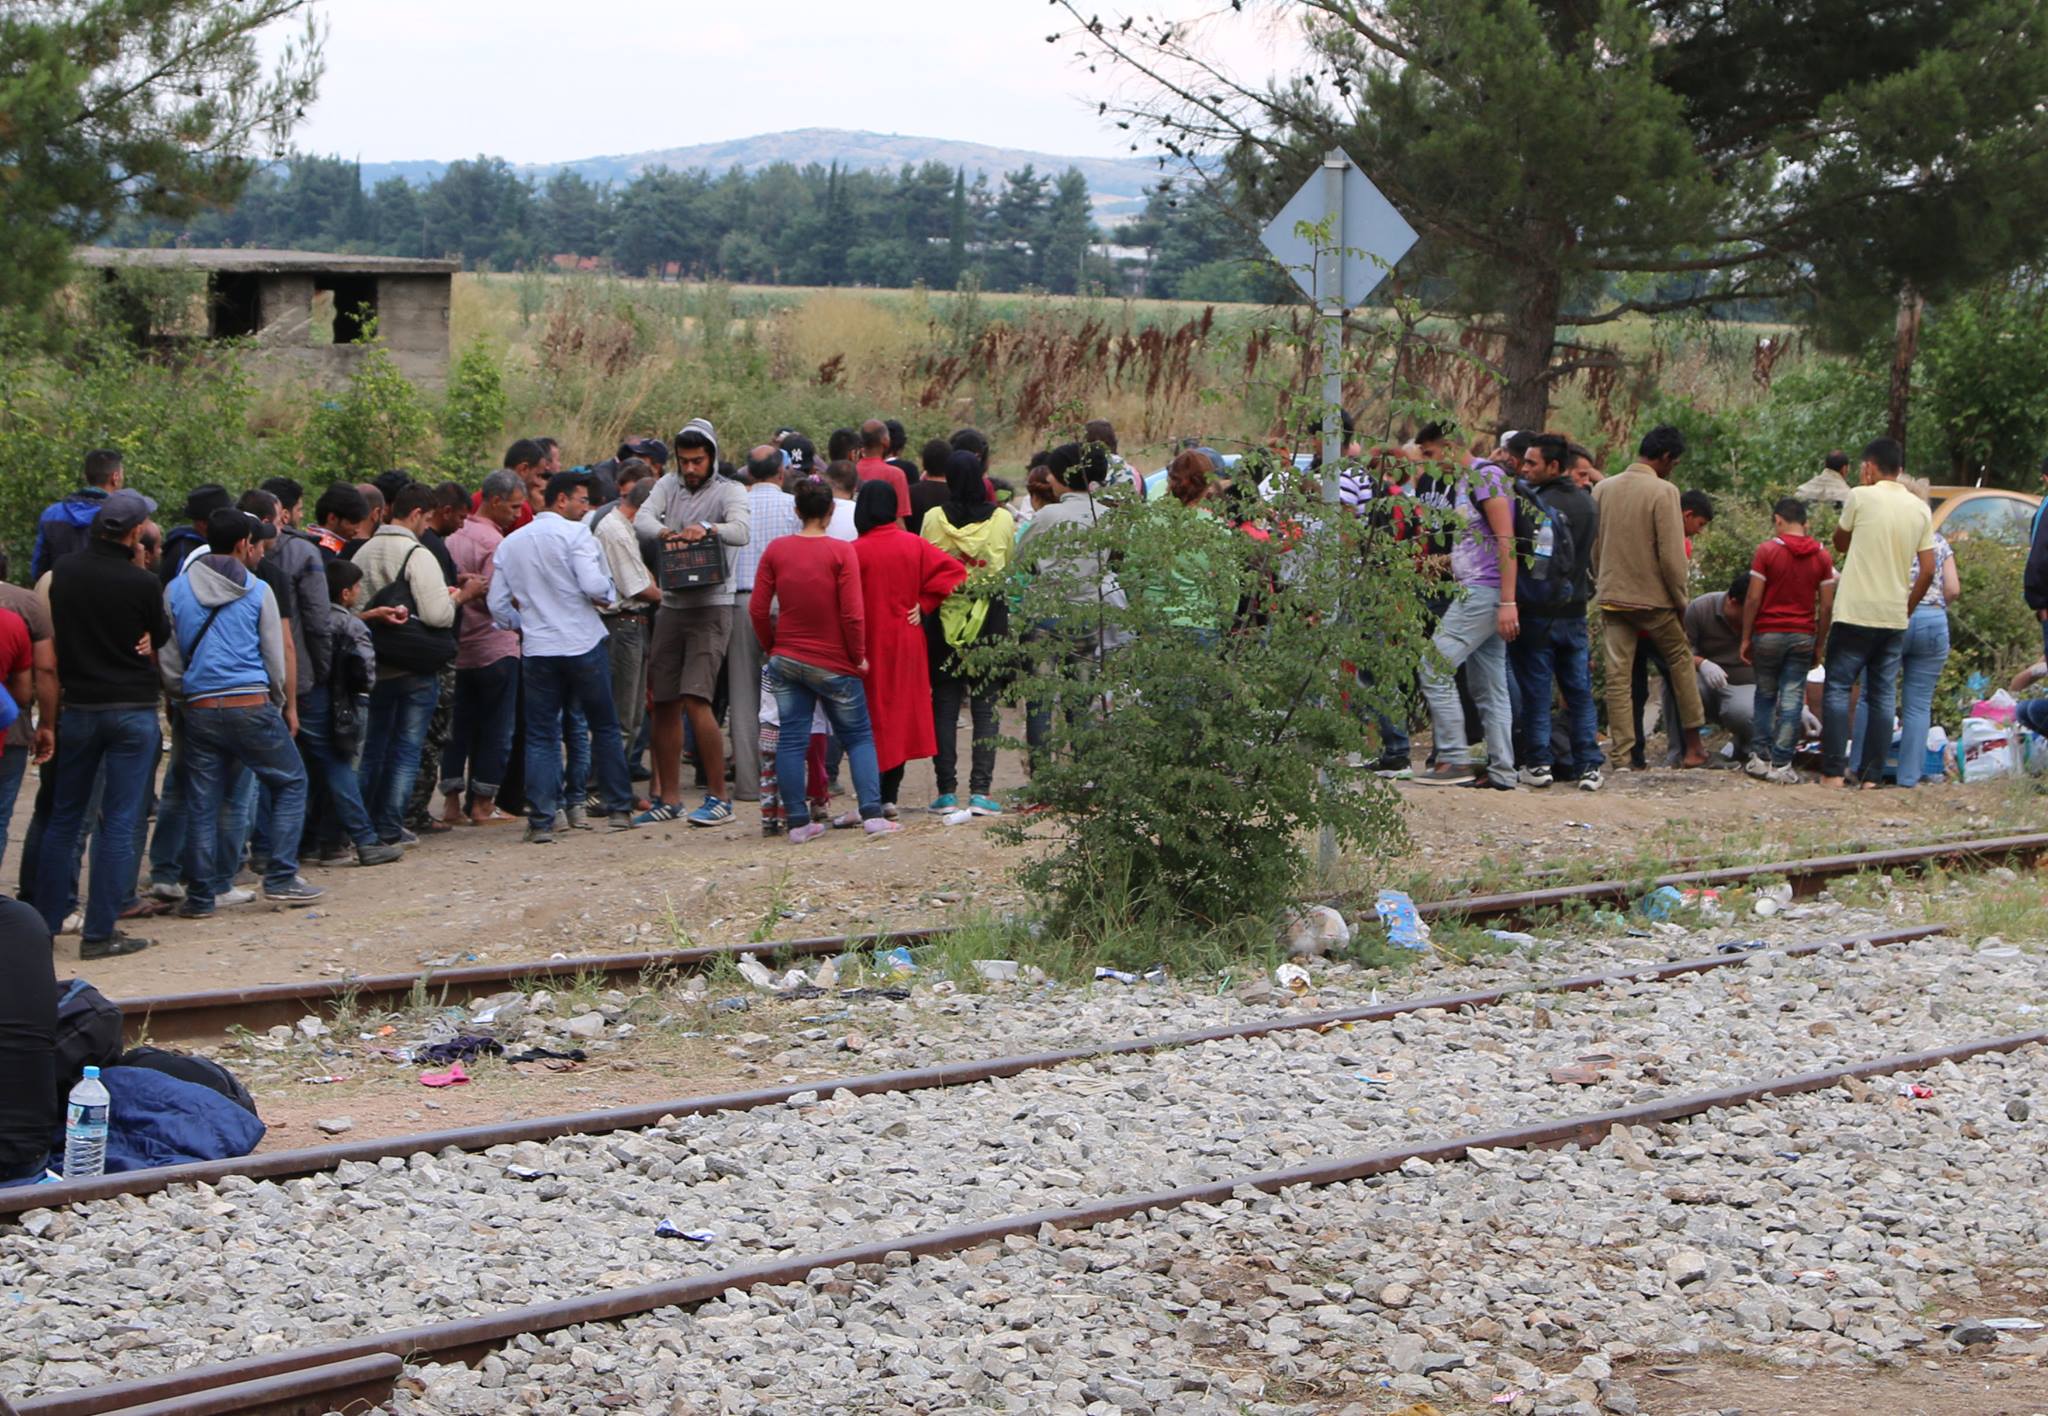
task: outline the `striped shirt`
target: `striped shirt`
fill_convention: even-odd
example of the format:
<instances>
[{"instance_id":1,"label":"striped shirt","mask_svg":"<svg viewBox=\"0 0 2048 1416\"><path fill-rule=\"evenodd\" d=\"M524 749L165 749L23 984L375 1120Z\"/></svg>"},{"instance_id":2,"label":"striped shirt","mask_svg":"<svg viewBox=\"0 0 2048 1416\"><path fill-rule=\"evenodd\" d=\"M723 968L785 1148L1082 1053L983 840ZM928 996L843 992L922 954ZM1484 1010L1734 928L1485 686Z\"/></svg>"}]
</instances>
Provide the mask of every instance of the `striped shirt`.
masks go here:
<instances>
[{"instance_id":1,"label":"striped shirt","mask_svg":"<svg viewBox=\"0 0 2048 1416\"><path fill-rule=\"evenodd\" d=\"M750 592L755 582L761 558L769 544L779 537L796 534L802 525L794 510L793 497L771 482L750 484L746 492L751 518L751 533L749 541L733 550L733 585L736 592Z\"/></svg>"}]
</instances>

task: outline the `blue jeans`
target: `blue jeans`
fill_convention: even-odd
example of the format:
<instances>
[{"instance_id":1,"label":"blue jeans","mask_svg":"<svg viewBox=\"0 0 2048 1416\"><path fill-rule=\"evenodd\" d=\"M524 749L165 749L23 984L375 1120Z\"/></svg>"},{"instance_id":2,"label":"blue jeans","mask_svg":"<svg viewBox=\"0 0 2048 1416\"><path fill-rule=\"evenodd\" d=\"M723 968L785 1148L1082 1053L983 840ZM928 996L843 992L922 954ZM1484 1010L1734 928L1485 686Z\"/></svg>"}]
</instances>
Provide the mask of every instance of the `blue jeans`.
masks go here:
<instances>
[{"instance_id":1,"label":"blue jeans","mask_svg":"<svg viewBox=\"0 0 2048 1416\"><path fill-rule=\"evenodd\" d=\"M1900 727L1896 777L1899 787L1917 787L1923 775L1926 757L1926 741L1931 728L1934 690L1950 651L1950 627L1946 608L1923 605L1915 610L1905 634L1900 663L1898 712ZM1852 761L1869 754L1871 722L1867 698L1858 704L1850 752ZM1882 723L1878 729L1883 740L1875 745L1880 774L1890 751L1889 735Z\"/></svg>"},{"instance_id":2,"label":"blue jeans","mask_svg":"<svg viewBox=\"0 0 2048 1416\"><path fill-rule=\"evenodd\" d=\"M361 785L352 748L346 752L338 751L333 744L329 686L318 685L301 698L299 744L312 780L319 788L350 842L359 849L379 842L361 794Z\"/></svg>"},{"instance_id":3,"label":"blue jeans","mask_svg":"<svg viewBox=\"0 0 2048 1416\"><path fill-rule=\"evenodd\" d=\"M42 849L55 808L58 764L54 759L42 770L31 819L23 840L19 868L19 898L34 906ZM78 836L64 878L75 882L83 865L87 848L103 827L102 804L105 774L103 769L94 776ZM134 859L142 859L147 836L149 807L147 796L135 824ZM67 916L76 908L75 891L62 902Z\"/></svg>"},{"instance_id":4,"label":"blue jeans","mask_svg":"<svg viewBox=\"0 0 2048 1416\"><path fill-rule=\"evenodd\" d=\"M1876 723L1890 725L1894 707L1894 690L1907 631L1836 622L1830 630L1825 657L1826 678L1822 704L1822 776L1841 777L1849 765L1847 749L1851 726L1849 707L1850 692L1860 680L1863 684L1862 701ZM1870 741L1863 742L1859 759L1853 764L1860 780L1874 782L1880 779L1889 741L1889 735L1873 750Z\"/></svg>"},{"instance_id":5,"label":"blue jeans","mask_svg":"<svg viewBox=\"0 0 2048 1416\"><path fill-rule=\"evenodd\" d=\"M157 797L154 826L149 838L148 856L150 881L154 885L177 885L182 879L186 850L187 819L185 802L186 790L185 747L182 727L174 721L167 761Z\"/></svg>"},{"instance_id":6,"label":"blue jeans","mask_svg":"<svg viewBox=\"0 0 2048 1416\"><path fill-rule=\"evenodd\" d=\"M212 889L216 896L230 889L243 861L253 827L261 812L259 779L237 760L231 760L224 778L218 821L219 825L212 861L213 876ZM190 857L190 835L188 831L188 862Z\"/></svg>"},{"instance_id":7,"label":"blue jeans","mask_svg":"<svg viewBox=\"0 0 2048 1416\"><path fill-rule=\"evenodd\" d=\"M449 738L442 757L439 790L444 795L468 790L476 800L495 799L509 763L517 714L521 659L510 655L487 666L457 670Z\"/></svg>"},{"instance_id":8,"label":"blue jeans","mask_svg":"<svg viewBox=\"0 0 2048 1416\"><path fill-rule=\"evenodd\" d=\"M40 851L36 906L54 935L61 927L76 890L75 847L83 828L96 774L106 768L101 801L101 827L95 839L82 935L87 943L111 939L120 905L133 885L136 865L137 821L143 811L161 737L155 708L66 707L60 716L55 807Z\"/></svg>"},{"instance_id":9,"label":"blue jeans","mask_svg":"<svg viewBox=\"0 0 2048 1416\"><path fill-rule=\"evenodd\" d=\"M0 860L4 858L11 822L30 753L29 748L22 746L9 746L0 751Z\"/></svg>"},{"instance_id":10,"label":"blue jeans","mask_svg":"<svg viewBox=\"0 0 2048 1416\"><path fill-rule=\"evenodd\" d=\"M1812 666L1814 635L1794 632L1753 633L1750 647L1755 675L1754 708L1749 756L1768 759L1774 766L1789 766L1793 761L1801 727L1806 677Z\"/></svg>"},{"instance_id":11,"label":"blue jeans","mask_svg":"<svg viewBox=\"0 0 2048 1416\"><path fill-rule=\"evenodd\" d=\"M1563 764L1575 779L1599 769L1605 760L1598 746L1596 707L1590 680L1589 633L1584 614L1524 617L1519 636L1507 647L1522 705L1515 722L1515 760L1524 765L1552 765L1552 681L1563 695L1571 745L1571 759Z\"/></svg>"},{"instance_id":12,"label":"blue jeans","mask_svg":"<svg viewBox=\"0 0 2048 1416\"><path fill-rule=\"evenodd\" d=\"M563 805L581 805L585 798L592 767L591 732L587 716L572 698L563 703L563 744L566 760L565 776L561 794ZM606 666L609 674L609 657L607 653ZM616 719L616 705L614 701L614 715Z\"/></svg>"},{"instance_id":13,"label":"blue jeans","mask_svg":"<svg viewBox=\"0 0 2048 1416\"><path fill-rule=\"evenodd\" d=\"M530 824L537 829L550 830L561 802L565 708L577 704L589 726L592 760L607 808L615 814L632 812L631 787L610 686L610 663L603 641L576 656L530 656L523 660L525 719L525 790Z\"/></svg>"},{"instance_id":14,"label":"blue jeans","mask_svg":"<svg viewBox=\"0 0 2048 1416\"><path fill-rule=\"evenodd\" d=\"M1505 645L1498 632L1499 589L1491 586L1471 586L1448 606L1432 641L1443 666L1433 657L1425 657L1420 674L1423 695L1429 706L1439 763L1465 766L1472 761L1465 734L1464 713L1453 676L1462 665L1468 669L1468 680L1480 711L1486 741L1488 776L1496 783L1512 785L1517 781Z\"/></svg>"},{"instance_id":15,"label":"blue jeans","mask_svg":"<svg viewBox=\"0 0 2048 1416\"><path fill-rule=\"evenodd\" d=\"M298 875L297 855L306 802L307 774L279 709L269 704L245 708L193 708L184 713L189 815L195 827L220 820L224 804L232 808L246 775L273 791L272 832L265 886L289 885ZM200 909L211 908L222 880L231 880L238 861L220 860L216 846L223 832L197 829L188 832L188 905Z\"/></svg>"},{"instance_id":16,"label":"blue jeans","mask_svg":"<svg viewBox=\"0 0 2048 1416\"><path fill-rule=\"evenodd\" d=\"M418 772L424 743L438 697L438 680L434 674L408 674L380 681L372 688L360 770L364 800L379 840L388 844L399 840L405 813Z\"/></svg>"},{"instance_id":17,"label":"blue jeans","mask_svg":"<svg viewBox=\"0 0 2048 1416\"><path fill-rule=\"evenodd\" d=\"M835 735L844 744L861 816L865 821L882 815L880 776L863 685L858 676L842 675L780 655L771 655L767 664L767 683L777 702L779 721L807 729L780 733L775 754L778 790L785 809L787 826L792 830L809 824L809 806L805 796L805 758L810 740L807 730L815 707L821 707Z\"/></svg>"}]
</instances>

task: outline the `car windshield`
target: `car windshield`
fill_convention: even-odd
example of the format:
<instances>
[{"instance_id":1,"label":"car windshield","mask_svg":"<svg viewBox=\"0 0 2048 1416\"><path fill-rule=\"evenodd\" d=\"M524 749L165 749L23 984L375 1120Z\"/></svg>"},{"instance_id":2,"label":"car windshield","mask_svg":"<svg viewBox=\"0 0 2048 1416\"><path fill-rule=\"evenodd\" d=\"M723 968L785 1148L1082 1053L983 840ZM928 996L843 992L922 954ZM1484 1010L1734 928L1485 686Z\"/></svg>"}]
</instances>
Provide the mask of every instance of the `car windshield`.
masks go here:
<instances>
[{"instance_id":1,"label":"car windshield","mask_svg":"<svg viewBox=\"0 0 2048 1416\"><path fill-rule=\"evenodd\" d=\"M2016 497L1993 495L1976 495L1952 501L1939 530L1952 541L1983 536L2019 546L2029 542L2035 507Z\"/></svg>"}]
</instances>

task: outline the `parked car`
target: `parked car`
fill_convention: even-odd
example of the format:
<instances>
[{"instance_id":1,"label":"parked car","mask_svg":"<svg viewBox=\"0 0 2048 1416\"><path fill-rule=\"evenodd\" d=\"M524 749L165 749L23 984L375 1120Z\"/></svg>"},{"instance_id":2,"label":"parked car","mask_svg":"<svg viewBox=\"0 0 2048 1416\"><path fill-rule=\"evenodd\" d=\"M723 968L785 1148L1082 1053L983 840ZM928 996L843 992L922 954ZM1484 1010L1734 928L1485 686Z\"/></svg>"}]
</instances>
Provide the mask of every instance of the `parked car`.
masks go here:
<instances>
[{"instance_id":1,"label":"parked car","mask_svg":"<svg viewBox=\"0 0 2048 1416\"><path fill-rule=\"evenodd\" d=\"M1979 536L2021 546L2030 544L2034 519L2042 499L2039 495L2003 489L1966 486L1933 486L1929 492L1935 530L1953 543Z\"/></svg>"}]
</instances>

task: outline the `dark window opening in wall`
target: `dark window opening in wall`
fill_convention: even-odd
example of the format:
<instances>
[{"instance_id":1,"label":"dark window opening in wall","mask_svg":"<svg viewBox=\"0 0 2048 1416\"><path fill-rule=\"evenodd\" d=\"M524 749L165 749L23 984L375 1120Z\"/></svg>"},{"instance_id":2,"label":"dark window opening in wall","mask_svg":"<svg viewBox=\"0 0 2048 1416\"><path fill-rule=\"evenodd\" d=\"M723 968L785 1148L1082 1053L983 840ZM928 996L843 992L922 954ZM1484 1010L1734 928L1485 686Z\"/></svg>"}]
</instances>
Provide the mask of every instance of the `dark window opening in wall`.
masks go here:
<instances>
[{"instance_id":1,"label":"dark window opening in wall","mask_svg":"<svg viewBox=\"0 0 2048 1416\"><path fill-rule=\"evenodd\" d=\"M208 335L213 338L252 337L261 330L261 280L257 275L237 272L215 272L209 279L208 302Z\"/></svg>"},{"instance_id":2,"label":"dark window opening in wall","mask_svg":"<svg viewBox=\"0 0 2048 1416\"><path fill-rule=\"evenodd\" d=\"M315 275L315 302L324 292L332 300L332 342L339 345L360 342L377 313L377 282L375 276Z\"/></svg>"}]
</instances>

